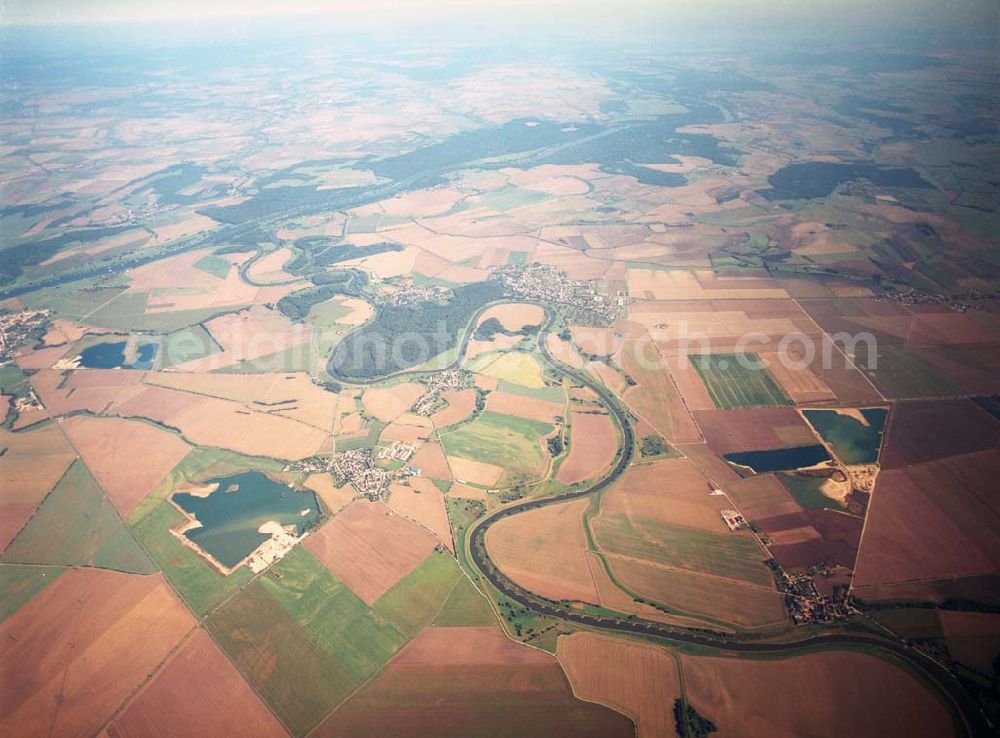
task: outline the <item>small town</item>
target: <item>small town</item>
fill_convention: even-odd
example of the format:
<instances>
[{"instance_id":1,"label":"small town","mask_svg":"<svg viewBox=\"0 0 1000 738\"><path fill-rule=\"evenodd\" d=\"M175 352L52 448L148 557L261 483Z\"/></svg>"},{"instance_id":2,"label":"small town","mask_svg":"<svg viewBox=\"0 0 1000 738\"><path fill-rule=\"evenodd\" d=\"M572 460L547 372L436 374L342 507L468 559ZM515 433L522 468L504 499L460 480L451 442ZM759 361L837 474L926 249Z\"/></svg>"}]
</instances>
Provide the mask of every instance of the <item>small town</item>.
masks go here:
<instances>
[{"instance_id":1,"label":"small town","mask_svg":"<svg viewBox=\"0 0 1000 738\"><path fill-rule=\"evenodd\" d=\"M492 277L500 281L504 288L516 295L569 308L575 323L579 324L583 321L597 325L608 325L620 315L627 303L627 296L617 295L613 298L600 293L597 280L571 280L561 271L550 265L537 263L523 265L506 265L493 268Z\"/></svg>"},{"instance_id":2,"label":"small town","mask_svg":"<svg viewBox=\"0 0 1000 738\"><path fill-rule=\"evenodd\" d=\"M418 399L411 408L412 413L426 417L431 416L445 404L441 396L448 389L463 389L474 385L474 374L458 368L426 377L422 381L428 388L427 392Z\"/></svg>"},{"instance_id":3,"label":"small town","mask_svg":"<svg viewBox=\"0 0 1000 738\"><path fill-rule=\"evenodd\" d=\"M51 314L50 310L24 310L16 312L9 312L0 314L0 363L6 362L12 359L14 350L31 340L37 338L48 322Z\"/></svg>"},{"instance_id":4,"label":"small town","mask_svg":"<svg viewBox=\"0 0 1000 738\"><path fill-rule=\"evenodd\" d=\"M314 457L296 462L292 468L312 474L321 473L332 473L340 485L351 483L360 495L372 501L382 500L388 495L390 483L394 480L413 475L416 470L406 467L396 470L385 469L376 463L371 448L361 448L336 453L330 457ZM402 455L406 452L400 447L389 453ZM412 448L403 444L394 444L409 450L412 454ZM404 460L394 456L389 456L397 460Z\"/></svg>"}]
</instances>

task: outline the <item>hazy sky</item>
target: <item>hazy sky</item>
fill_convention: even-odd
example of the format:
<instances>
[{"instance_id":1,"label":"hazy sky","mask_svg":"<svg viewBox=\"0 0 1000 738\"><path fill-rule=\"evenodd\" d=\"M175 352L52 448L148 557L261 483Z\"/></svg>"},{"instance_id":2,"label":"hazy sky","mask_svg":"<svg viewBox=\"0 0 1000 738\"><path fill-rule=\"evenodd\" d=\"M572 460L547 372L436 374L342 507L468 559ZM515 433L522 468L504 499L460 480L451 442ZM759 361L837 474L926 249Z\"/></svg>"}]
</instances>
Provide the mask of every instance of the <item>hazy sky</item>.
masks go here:
<instances>
[{"instance_id":1,"label":"hazy sky","mask_svg":"<svg viewBox=\"0 0 1000 738\"><path fill-rule=\"evenodd\" d=\"M907 25L944 23L950 25L1000 23L998 0L625 0L471 0L0 0L0 16L6 24L39 24L97 22L127 22L221 16L288 15L321 11L336 13L389 13L401 9L416 10L431 15L452 16L505 7L512 13L538 13L541 9L566 19L568 8L574 8L571 14L589 16L654 13L660 17L673 17L679 21L715 19L724 22L745 18L814 24L829 21L854 24L868 22Z\"/></svg>"}]
</instances>

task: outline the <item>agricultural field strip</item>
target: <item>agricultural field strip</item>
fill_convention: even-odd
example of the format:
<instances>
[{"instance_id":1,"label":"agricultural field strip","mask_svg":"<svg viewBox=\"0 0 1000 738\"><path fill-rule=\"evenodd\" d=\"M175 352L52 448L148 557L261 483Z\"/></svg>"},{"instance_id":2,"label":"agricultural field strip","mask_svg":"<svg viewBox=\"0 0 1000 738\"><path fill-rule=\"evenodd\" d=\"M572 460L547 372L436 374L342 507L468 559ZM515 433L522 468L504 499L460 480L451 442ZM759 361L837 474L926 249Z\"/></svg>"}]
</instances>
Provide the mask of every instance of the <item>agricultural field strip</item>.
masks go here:
<instances>
[{"instance_id":1,"label":"agricultural field strip","mask_svg":"<svg viewBox=\"0 0 1000 738\"><path fill-rule=\"evenodd\" d=\"M299 423L303 425L330 433L333 421L331 417L331 428L323 429L292 416L284 414L280 411L289 409L280 405L275 407L274 412L262 408L270 407L264 405L255 407L253 403L244 402L208 392L177 388L168 384L158 384L155 379L150 379L151 374L155 378L155 372L149 372L143 379L143 384L185 393L239 404L245 407L250 411L267 415L275 415ZM138 417L161 426L164 424L143 416L131 416ZM302 400L295 399L296 404Z\"/></svg>"}]
</instances>

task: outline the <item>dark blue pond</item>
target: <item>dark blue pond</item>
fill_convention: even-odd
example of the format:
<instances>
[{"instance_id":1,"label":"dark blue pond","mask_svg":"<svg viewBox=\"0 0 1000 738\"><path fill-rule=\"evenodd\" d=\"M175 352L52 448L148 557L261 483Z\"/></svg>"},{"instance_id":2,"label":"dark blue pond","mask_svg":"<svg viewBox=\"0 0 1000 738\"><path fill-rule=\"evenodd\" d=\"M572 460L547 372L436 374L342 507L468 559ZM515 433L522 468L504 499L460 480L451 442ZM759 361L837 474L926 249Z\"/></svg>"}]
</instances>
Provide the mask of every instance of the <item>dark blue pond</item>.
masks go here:
<instances>
[{"instance_id":1,"label":"dark blue pond","mask_svg":"<svg viewBox=\"0 0 1000 738\"><path fill-rule=\"evenodd\" d=\"M723 455L726 460L738 465L748 467L756 473L790 470L811 466L831 459L823 445L813 445L761 451L738 452Z\"/></svg>"},{"instance_id":2,"label":"dark blue pond","mask_svg":"<svg viewBox=\"0 0 1000 738\"><path fill-rule=\"evenodd\" d=\"M158 348L157 344L152 343L140 344L137 350L137 358L132 364L125 364L125 352L126 342L117 342L96 344L83 350L80 355L80 365L86 368L110 369L118 367L132 369L147 370L152 368Z\"/></svg>"}]
</instances>

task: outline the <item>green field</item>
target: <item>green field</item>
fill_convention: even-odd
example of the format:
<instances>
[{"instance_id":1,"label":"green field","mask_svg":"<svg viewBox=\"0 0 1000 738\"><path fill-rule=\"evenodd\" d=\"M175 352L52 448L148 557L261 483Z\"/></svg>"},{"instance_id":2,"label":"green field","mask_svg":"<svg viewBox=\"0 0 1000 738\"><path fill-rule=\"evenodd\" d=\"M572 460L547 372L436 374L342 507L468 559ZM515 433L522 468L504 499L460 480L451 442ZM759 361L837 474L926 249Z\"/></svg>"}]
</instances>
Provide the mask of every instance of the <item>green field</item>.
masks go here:
<instances>
[{"instance_id":1,"label":"green field","mask_svg":"<svg viewBox=\"0 0 1000 738\"><path fill-rule=\"evenodd\" d=\"M0 622L11 616L32 598L54 581L68 569L61 567L50 567L34 565L2 564L0 568L0 613Z\"/></svg>"},{"instance_id":2,"label":"green field","mask_svg":"<svg viewBox=\"0 0 1000 738\"><path fill-rule=\"evenodd\" d=\"M526 397L556 402L565 402L566 397L562 386L526 387L526 386L502 380L498 385L498 390L504 392Z\"/></svg>"},{"instance_id":3,"label":"green field","mask_svg":"<svg viewBox=\"0 0 1000 738\"><path fill-rule=\"evenodd\" d=\"M96 566L139 574L153 574L158 570L131 536L83 462L77 459L39 506L32 518L7 548L0 559L6 563Z\"/></svg>"},{"instance_id":4,"label":"green field","mask_svg":"<svg viewBox=\"0 0 1000 738\"><path fill-rule=\"evenodd\" d=\"M433 621L434 627L458 627L489 626L496 625L497 621L496 617L485 597L480 593L466 576L462 575L456 583L447 601Z\"/></svg>"},{"instance_id":5,"label":"green field","mask_svg":"<svg viewBox=\"0 0 1000 738\"><path fill-rule=\"evenodd\" d=\"M303 736L321 720L355 688L354 682L325 651L318 648L311 634L294 620L278 601L268 593L261 581L257 580L207 619L206 626L224 650L295 736Z\"/></svg>"},{"instance_id":6,"label":"green field","mask_svg":"<svg viewBox=\"0 0 1000 738\"><path fill-rule=\"evenodd\" d=\"M466 580L453 557L443 552L434 552L416 568L377 600L371 608L373 613L391 623L398 632L407 639L412 638L435 617L460 580Z\"/></svg>"},{"instance_id":7,"label":"green field","mask_svg":"<svg viewBox=\"0 0 1000 738\"><path fill-rule=\"evenodd\" d=\"M827 509L843 511L844 507L823 493L820 489L826 479L789 473L776 475L780 482L786 487L793 497L803 508L811 510Z\"/></svg>"},{"instance_id":8,"label":"green field","mask_svg":"<svg viewBox=\"0 0 1000 738\"><path fill-rule=\"evenodd\" d=\"M196 360L220 351L219 346L202 325L198 324L169 334L165 336L159 353L160 357L161 368L168 368L189 361Z\"/></svg>"},{"instance_id":9,"label":"green field","mask_svg":"<svg viewBox=\"0 0 1000 738\"><path fill-rule=\"evenodd\" d=\"M446 453L468 459L499 465L509 472L533 472L543 462L543 455L540 440L555 430L551 424L518 417L489 412L484 412L477 420L450 433L440 434L441 441Z\"/></svg>"},{"instance_id":10,"label":"green field","mask_svg":"<svg viewBox=\"0 0 1000 738\"><path fill-rule=\"evenodd\" d=\"M454 560L444 553L434 553L369 607L305 550L298 546L271 570L215 612L206 621L211 632L296 736L305 734L371 676L436 616L462 574Z\"/></svg>"},{"instance_id":11,"label":"green field","mask_svg":"<svg viewBox=\"0 0 1000 738\"><path fill-rule=\"evenodd\" d=\"M517 350L502 352L492 351L478 356L466 365L469 370L497 378L497 379L531 389L544 389L545 385L542 366L534 354Z\"/></svg>"},{"instance_id":12,"label":"green field","mask_svg":"<svg viewBox=\"0 0 1000 738\"><path fill-rule=\"evenodd\" d=\"M230 262L221 257L209 254L195 262L193 266L221 279L225 279L230 270L231 266Z\"/></svg>"},{"instance_id":13,"label":"green field","mask_svg":"<svg viewBox=\"0 0 1000 738\"><path fill-rule=\"evenodd\" d=\"M250 571L243 566L228 576L224 576L195 551L185 546L170 532L170 528L184 522L187 518L166 500L159 500L152 509L146 508L143 515L137 522L131 522L133 534L139 539L182 597L196 613L203 615L232 595L250 579Z\"/></svg>"},{"instance_id":14,"label":"green field","mask_svg":"<svg viewBox=\"0 0 1000 738\"><path fill-rule=\"evenodd\" d=\"M693 354L688 357L697 370L715 406L721 409L783 405L793 404L777 385L763 366L757 369L750 368L744 364L758 364L756 354L746 354L742 360L735 354Z\"/></svg>"},{"instance_id":15,"label":"green field","mask_svg":"<svg viewBox=\"0 0 1000 738\"><path fill-rule=\"evenodd\" d=\"M602 515L594 520L595 538L599 548L603 551L698 572L705 572L770 587L772 580L769 571L763 564L764 555L749 533L713 533L655 521L644 521L640 532L625 515Z\"/></svg>"}]
</instances>

